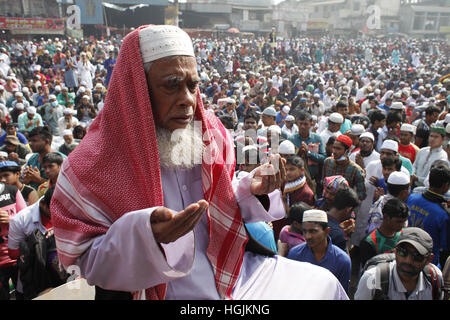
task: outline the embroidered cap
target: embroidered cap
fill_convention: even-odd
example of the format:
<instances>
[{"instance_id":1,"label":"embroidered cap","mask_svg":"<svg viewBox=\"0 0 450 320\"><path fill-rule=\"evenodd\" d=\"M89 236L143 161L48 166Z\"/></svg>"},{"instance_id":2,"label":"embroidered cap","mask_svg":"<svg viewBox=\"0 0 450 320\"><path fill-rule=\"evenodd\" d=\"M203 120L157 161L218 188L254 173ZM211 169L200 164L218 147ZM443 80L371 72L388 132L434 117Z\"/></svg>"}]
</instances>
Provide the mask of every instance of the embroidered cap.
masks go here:
<instances>
[{"instance_id":1,"label":"embroidered cap","mask_svg":"<svg viewBox=\"0 0 450 320\"><path fill-rule=\"evenodd\" d=\"M279 154L294 155L295 153L295 146L291 141L287 140L284 141L280 143L278 151L279 151Z\"/></svg>"},{"instance_id":2,"label":"embroidered cap","mask_svg":"<svg viewBox=\"0 0 450 320\"><path fill-rule=\"evenodd\" d=\"M410 178L406 173L399 171L395 171L391 173L388 178L387 183L395 185L405 185L410 183Z\"/></svg>"},{"instance_id":3,"label":"embroidered cap","mask_svg":"<svg viewBox=\"0 0 450 320\"><path fill-rule=\"evenodd\" d=\"M328 223L327 213L325 212L326 211L313 209L314 210L306 210L303 214L303 218L302 222L321 222Z\"/></svg>"},{"instance_id":4,"label":"embroidered cap","mask_svg":"<svg viewBox=\"0 0 450 320\"><path fill-rule=\"evenodd\" d=\"M154 61L165 57L178 55L195 57L192 41L188 34L178 27L169 25L152 25L140 30L139 34L140 50L143 63Z\"/></svg>"}]
</instances>

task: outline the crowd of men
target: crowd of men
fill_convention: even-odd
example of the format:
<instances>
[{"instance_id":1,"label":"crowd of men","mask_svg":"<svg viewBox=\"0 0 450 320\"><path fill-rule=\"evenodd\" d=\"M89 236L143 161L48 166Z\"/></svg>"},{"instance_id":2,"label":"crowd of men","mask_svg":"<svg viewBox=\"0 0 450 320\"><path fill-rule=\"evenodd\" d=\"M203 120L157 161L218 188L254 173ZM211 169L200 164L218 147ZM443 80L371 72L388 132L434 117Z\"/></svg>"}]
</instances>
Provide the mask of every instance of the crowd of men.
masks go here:
<instances>
[{"instance_id":1,"label":"crowd of men","mask_svg":"<svg viewBox=\"0 0 450 320\"><path fill-rule=\"evenodd\" d=\"M281 256L318 265L331 271L351 298L360 299L386 298L395 299L444 299L445 290L434 293L434 282L445 283L444 290L449 288L450 219L448 209L450 178L450 80L449 45L443 40L304 38L269 42L269 38L193 38L202 104L205 109L215 114L229 131L235 142L237 180L267 162L271 154L279 153L286 161L286 180L282 199L286 210L285 218L271 223L261 222L245 224L251 235L268 249ZM50 239L52 227L50 203L62 164L87 133L92 122L102 110L122 41L118 36L107 40L45 39L25 41L12 39L0 43L0 175L2 184L0 220L2 245L0 261L1 299L7 299L15 288L15 299L32 298L40 293L25 288L27 270L18 261L21 245L37 229ZM391 252L382 262L388 265L391 285L385 290L367 285L376 272L370 266L374 257ZM54 272L52 286L63 283L68 278L51 254L47 259ZM431 277L423 270L431 270Z\"/></svg>"}]
</instances>

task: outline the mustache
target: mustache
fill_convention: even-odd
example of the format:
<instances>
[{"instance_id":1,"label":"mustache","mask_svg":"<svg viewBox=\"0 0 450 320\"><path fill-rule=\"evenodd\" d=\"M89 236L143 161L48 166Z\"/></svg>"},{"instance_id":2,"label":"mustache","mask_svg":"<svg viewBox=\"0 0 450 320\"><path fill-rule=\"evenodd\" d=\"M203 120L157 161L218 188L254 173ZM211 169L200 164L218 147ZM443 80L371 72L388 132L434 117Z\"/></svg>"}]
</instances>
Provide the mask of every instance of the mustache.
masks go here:
<instances>
[{"instance_id":1,"label":"mustache","mask_svg":"<svg viewBox=\"0 0 450 320\"><path fill-rule=\"evenodd\" d=\"M184 112L178 112L171 116L174 117L185 117L192 116L194 115L194 111L193 107L189 107L186 109L182 111Z\"/></svg>"},{"instance_id":2,"label":"mustache","mask_svg":"<svg viewBox=\"0 0 450 320\"><path fill-rule=\"evenodd\" d=\"M420 273L422 271L420 270L419 270L413 266L407 263L399 263L398 266L402 273L412 276L414 276Z\"/></svg>"}]
</instances>

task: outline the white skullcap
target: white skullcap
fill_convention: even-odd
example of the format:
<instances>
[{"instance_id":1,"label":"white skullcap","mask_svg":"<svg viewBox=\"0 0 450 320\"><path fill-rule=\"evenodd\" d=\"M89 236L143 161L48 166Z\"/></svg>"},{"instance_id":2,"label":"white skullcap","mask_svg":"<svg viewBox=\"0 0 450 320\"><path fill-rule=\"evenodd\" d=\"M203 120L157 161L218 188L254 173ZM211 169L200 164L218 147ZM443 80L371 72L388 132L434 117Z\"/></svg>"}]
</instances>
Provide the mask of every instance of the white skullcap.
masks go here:
<instances>
[{"instance_id":1,"label":"white skullcap","mask_svg":"<svg viewBox=\"0 0 450 320\"><path fill-rule=\"evenodd\" d=\"M23 93L19 91L17 91L16 93L15 91L15 96L18 97L23 97Z\"/></svg>"},{"instance_id":2,"label":"white skullcap","mask_svg":"<svg viewBox=\"0 0 450 320\"><path fill-rule=\"evenodd\" d=\"M271 107L268 107L263 110L263 114L266 115L276 117L277 112L276 112L275 108Z\"/></svg>"},{"instance_id":3,"label":"white skullcap","mask_svg":"<svg viewBox=\"0 0 450 320\"><path fill-rule=\"evenodd\" d=\"M325 212L326 211L313 209L314 210L306 210L303 214L303 218L302 222L321 222L328 223L327 213Z\"/></svg>"},{"instance_id":4,"label":"white skullcap","mask_svg":"<svg viewBox=\"0 0 450 320\"><path fill-rule=\"evenodd\" d=\"M72 109L68 108L65 108L63 111L64 114L67 115L72 114Z\"/></svg>"},{"instance_id":5,"label":"white skullcap","mask_svg":"<svg viewBox=\"0 0 450 320\"><path fill-rule=\"evenodd\" d=\"M312 115L311 117L312 121L317 121L318 119L316 115Z\"/></svg>"},{"instance_id":6,"label":"white skullcap","mask_svg":"<svg viewBox=\"0 0 450 320\"><path fill-rule=\"evenodd\" d=\"M290 111L290 107L286 105L282 108L282 111L285 113L289 113Z\"/></svg>"},{"instance_id":7,"label":"white skullcap","mask_svg":"<svg viewBox=\"0 0 450 320\"><path fill-rule=\"evenodd\" d=\"M49 100L55 99L56 100L57 99L56 95L52 94L49 95Z\"/></svg>"},{"instance_id":8,"label":"white skullcap","mask_svg":"<svg viewBox=\"0 0 450 320\"><path fill-rule=\"evenodd\" d=\"M0 151L0 156L3 157L8 158L8 153L3 151Z\"/></svg>"},{"instance_id":9,"label":"white skullcap","mask_svg":"<svg viewBox=\"0 0 450 320\"><path fill-rule=\"evenodd\" d=\"M56 90L54 91L61 91L61 87L62 86L58 85L57 86L56 85L54 89Z\"/></svg>"},{"instance_id":10,"label":"white skullcap","mask_svg":"<svg viewBox=\"0 0 450 320\"><path fill-rule=\"evenodd\" d=\"M62 135L64 136L73 135L72 130L68 129L64 129L66 130L63 130L63 134Z\"/></svg>"},{"instance_id":11,"label":"white skullcap","mask_svg":"<svg viewBox=\"0 0 450 320\"><path fill-rule=\"evenodd\" d=\"M373 141L375 140L374 135L370 132L366 132L362 133L359 137L360 141L363 138L368 138L372 140Z\"/></svg>"},{"instance_id":12,"label":"white skullcap","mask_svg":"<svg viewBox=\"0 0 450 320\"><path fill-rule=\"evenodd\" d=\"M15 106L16 109L20 110L24 110L24 106L23 103L16 103Z\"/></svg>"},{"instance_id":13,"label":"white skullcap","mask_svg":"<svg viewBox=\"0 0 450 320\"><path fill-rule=\"evenodd\" d=\"M397 154L398 150L398 143L396 141L388 139L384 141L380 149L380 150L385 149L391 150L396 152Z\"/></svg>"},{"instance_id":14,"label":"white skullcap","mask_svg":"<svg viewBox=\"0 0 450 320\"><path fill-rule=\"evenodd\" d=\"M27 109L27 113L32 114L36 114L36 108L31 106L32 107L28 107Z\"/></svg>"},{"instance_id":15,"label":"white skullcap","mask_svg":"<svg viewBox=\"0 0 450 320\"><path fill-rule=\"evenodd\" d=\"M331 121L335 123L340 123L341 125L344 121L344 120L343 116L339 113L331 113L329 117L329 121Z\"/></svg>"},{"instance_id":16,"label":"white skullcap","mask_svg":"<svg viewBox=\"0 0 450 320\"><path fill-rule=\"evenodd\" d=\"M359 136L365 132L365 127L361 124L353 124L351 130L351 134L354 135Z\"/></svg>"},{"instance_id":17,"label":"white skullcap","mask_svg":"<svg viewBox=\"0 0 450 320\"><path fill-rule=\"evenodd\" d=\"M288 140L284 140L284 141L280 143L278 151L279 151L279 154L295 155L295 146L292 142Z\"/></svg>"},{"instance_id":18,"label":"white skullcap","mask_svg":"<svg viewBox=\"0 0 450 320\"><path fill-rule=\"evenodd\" d=\"M273 133L281 134L281 128L277 125L271 125L270 127L269 125L268 132L269 130L272 134Z\"/></svg>"},{"instance_id":19,"label":"white skullcap","mask_svg":"<svg viewBox=\"0 0 450 320\"><path fill-rule=\"evenodd\" d=\"M399 102L393 102L391 106L390 105L390 109L397 110L403 110L404 108L404 107L403 103Z\"/></svg>"},{"instance_id":20,"label":"white skullcap","mask_svg":"<svg viewBox=\"0 0 450 320\"><path fill-rule=\"evenodd\" d=\"M228 98L227 101L227 103L234 104L236 103L236 100L232 98Z\"/></svg>"},{"instance_id":21,"label":"white skullcap","mask_svg":"<svg viewBox=\"0 0 450 320\"><path fill-rule=\"evenodd\" d=\"M416 127L415 126L410 124L405 123L401 125L400 131L412 132L410 133L415 134L416 130Z\"/></svg>"},{"instance_id":22,"label":"white skullcap","mask_svg":"<svg viewBox=\"0 0 450 320\"><path fill-rule=\"evenodd\" d=\"M290 115L288 115L285 120L286 121L295 121L295 120L294 116Z\"/></svg>"},{"instance_id":23,"label":"white skullcap","mask_svg":"<svg viewBox=\"0 0 450 320\"><path fill-rule=\"evenodd\" d=\"M405 185L410 183L410 178L406 173L399 171L393 171L389 176L387 181L389 184L400 185Z\"/></svg>"},{"instance_id":24,"label":"white skullcap","mask_svg":"<svg viewBox=\"0 0 450 320\"><path fill-rule=\"evenodd\" d=\"M86 99L90 100L90 96L86 95L84 95L83 94L82 99Z\"/></svg>"},{"instance_id":25,"label":"white skullcap","mask_svg":"<svg viewBox=\"0 0 450 320\"><path fill-rule=\"evenodd\" d=\"M27 87L23 87L22 92L25 93L29 93L29 88Z\"/></svg>"},{"instance_id":26,"label":"white skullcap","mask_svg":"<svg viewBox=\"0 0 450 320\"><path fill-rule=\"evenodd\" d=\"M178 55L195 57L192 41L188 34L178 27L169 25L153 25L155 26L150 26L139 31L140 49L143 63L154 61L165 57Z\"/></svg>"}]
</instances>

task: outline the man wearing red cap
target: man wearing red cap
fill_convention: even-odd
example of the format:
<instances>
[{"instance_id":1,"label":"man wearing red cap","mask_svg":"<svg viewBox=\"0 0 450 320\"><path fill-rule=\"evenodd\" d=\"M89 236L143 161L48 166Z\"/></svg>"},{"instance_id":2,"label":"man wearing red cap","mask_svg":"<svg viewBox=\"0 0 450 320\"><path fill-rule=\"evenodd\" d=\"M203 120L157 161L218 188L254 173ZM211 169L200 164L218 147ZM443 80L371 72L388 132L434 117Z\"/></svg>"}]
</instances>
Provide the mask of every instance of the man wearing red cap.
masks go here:
<instances>
[{"instance_id":1,"label":"man wearing red cap","mask_svg":"<svg viewBox=\"0 0 450 320\"><path fill-rule=\"evenodd\" d=\"M345 135L341 135L336 138L332 148L333 152L332 156L327 158L324 162L323 171L323 178L330 176L341 175L347 180L351 188L357 189L356 190L359 200L365 199L366 195L364 180L364 172L362 168L354 162L349 159L348 154L352 144L351 138Z\"/></svg>"}]
</instances>

